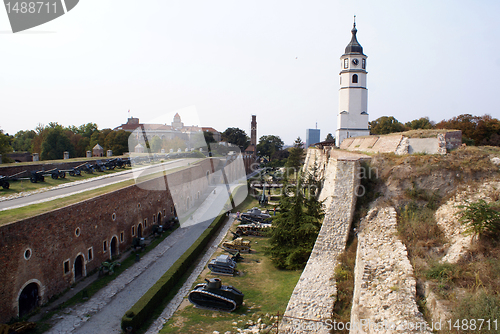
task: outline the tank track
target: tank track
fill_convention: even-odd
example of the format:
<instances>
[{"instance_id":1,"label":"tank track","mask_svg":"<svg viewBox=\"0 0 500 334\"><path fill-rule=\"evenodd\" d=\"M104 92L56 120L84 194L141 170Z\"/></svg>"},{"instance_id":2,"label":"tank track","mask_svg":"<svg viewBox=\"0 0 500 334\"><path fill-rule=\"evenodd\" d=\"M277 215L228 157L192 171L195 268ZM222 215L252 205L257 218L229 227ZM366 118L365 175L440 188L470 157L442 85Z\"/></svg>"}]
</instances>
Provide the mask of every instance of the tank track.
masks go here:
<instances>
[{"instance_id":1,"label":"tank track","mask_svg":"<svg viewBox=\"0 0 500 334\"><path fill-rule=\"evenodd\" d=\"M237 305L235 301L231 299L212 293L204 290L196 291L196 287L192 292L200 293L203 294L211 296L215 298L224 300L227 302L231 303L234 307L230 310L226 310L219 308L201 306L194 302L189 298L188 298L190 302L194 304L196 307L209 310L231 312L235 310Z\"/></svg>"}]
</instances>

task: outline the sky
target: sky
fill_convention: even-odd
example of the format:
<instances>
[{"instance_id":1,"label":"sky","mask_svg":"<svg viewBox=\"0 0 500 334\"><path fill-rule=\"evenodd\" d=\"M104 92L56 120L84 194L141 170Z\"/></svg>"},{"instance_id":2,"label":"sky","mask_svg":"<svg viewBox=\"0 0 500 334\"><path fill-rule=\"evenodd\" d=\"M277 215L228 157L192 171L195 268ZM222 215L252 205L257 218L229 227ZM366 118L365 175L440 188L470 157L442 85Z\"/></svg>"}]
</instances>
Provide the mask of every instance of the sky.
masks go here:
<instances>
[{"instance_id":1,"label":"sky","mask_svg":"<svg viewBox=\"0 0 500 334\"><path fill-rule=\"evenodd\" d=\"M230 127L238 127L250 134L251 115L257 115L257 136L278 135L289 146L299 135L304 141L306 129L318 126L323 140L329 132L335 134L339 86L340 58L351 38L353 15L356 15L357 37L367 56L368 110L370 121L382 116L392 116L403 122L426 116L435 122L465 113L500 117L498 103L500 68L500 0L485 0L473 2L461 0L378 1L344 0L273 1L249 0L228 1L158 0L81 0L75 8L57 19L26 31L13 34L5 10L0 7L0 129L10 134L35 128L40 123L57 122L65 126L96 122L100 129L116 127L127 121L129 114L146 124L158 118L169 124L174 114L179 112L185 125L211 126L221 132Z\"/></svg>"}]
</instances>

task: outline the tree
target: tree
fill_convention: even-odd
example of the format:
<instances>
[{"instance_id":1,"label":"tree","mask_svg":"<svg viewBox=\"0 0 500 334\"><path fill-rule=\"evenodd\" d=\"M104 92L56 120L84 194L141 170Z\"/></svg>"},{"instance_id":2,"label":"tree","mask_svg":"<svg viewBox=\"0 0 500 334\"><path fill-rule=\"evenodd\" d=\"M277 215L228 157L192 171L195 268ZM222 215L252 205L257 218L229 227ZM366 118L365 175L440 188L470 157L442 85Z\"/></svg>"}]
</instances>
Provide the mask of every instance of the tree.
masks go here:
<instances>
[{"instance_id":1,"label":"tree","mask_svg":"<svg viewBox=\"0 0 500 334\"><path fill-rule=\"evenodd\" d=\"M70 157L75 157L75 151L74 147L64 132L63 128L59 126L53 126L46 129L46 134L42 143L41 148L41 160L54 160L63 158L63 152L67 151L70 153Z\"/></svg>"},{"instance_id":2,"label":"tree","mask_svg":"<svg viewBox=\"0 0 500 334\"><path fill-rule=\"evenodd\" d=\"M150 142L151 152L152 153L159 153L161 149L162 145L162 140L158 137L160 136L154 135Z\"/></svg>"},{"instance_id":3,"label":"tree","mask_svg":"<svg viewBox=\"0 0 500 334\"><path fill-rule=\"evenodd\" d=\"M10 139L9 136L3 133L3 130L0 130L0 153L2 156L2 162L9 162L12 160L5 155L9 153L13 150L9 143Z\"/></svg>"},{"instance_id":4,"label":"tree","mask_svg":"<svg viewBox=\"0 0 500 334\"><path fill-rule=\"evenodd\" d=\"M405 126L393 117L383 116L369 123L370 125L370 133L375 135L379 135L405 131L406 130Z\"/></svg>"},{"instance_id":5,"label":"tree","mask_svg":"<svg viewBox=\"0 0 500 334\"><path fill-rule=\"evenodd\" d=\"M335 139L331 133L328 133L325 139L325 142L331 142L335 143Z\"/></svg>"},{"instance_id":6,"label":"tree","mask_svg":"<svg viewBox=\"0 0 500 334\"><path fill-rule=\"evenodd\" d=\"M37 135L35 131L31 130L27 130L25 131L21 130L16 133L14 137L13 147L15 151L22 152L26 151L31 153L32 147L32 142L33 140L36 136Z\"/></svg>"},{"instance_id":7,"label":"tree","mask_svg":"<svg viewBox=\"0 0 500 334\"><path fill-rule=\"evenodd\" d=\"M221 134L222 140L227 142L238 146L242 153L249 146L250 142L249 138L246 133L242 130L238 128L234 128L230 127L232 128L228 128Z\"/></svg>"},{"instance_id":8,"label":"tree","mask_svg":"<svg viewBox=\"0 0 500 334\"><path fill-rule=\"evenodd\" d=\"M480 117L469 114L462 114L451 119L442 121L435 125L437 129L454 129L462 131L462 141L468 144L474 145L487 145L500 146L500 122L499 120L488 115L484 115Z\"/></svg>"},{"instance_id":9,"label":"tree","mask_svg":"<svg viewBox=\"0 0 500 334\"><path fill-rule=\"evenodd\" d=\"M270 245L266 250L275 266L282 269L299 269L304 267L311 253L321 226L321 220L323 216L321 203L319 203L315 196L310 196L309 192L305 191L300 178L298 178L296 187L292 187L284 182L285 189L290 188L293 190L293 194L282 194L280 201L280 212L273 221L273 225L269 234L269 241ZM311 201L308 205L311 209L306 206L307 201ZM314 207L320 210L316 213ZM317 201L319 205L313 203Z\"/></svg>"},{"instance_id":10,"label":"tree","mask_svg":"<svg viewBox=\"0 0 500 334\"><path fill-rule=\"evenodd\" d=\"M204 138L207 145L209 145L210 143L214 143L217 141L214 138L214 134L212 132L208 131L204 131Z\"/></svg>"},{"instance_id":11,"label":"tree","mask_svg":"<svg viewBox=\"0 0 500 334\"><path fill-rule=\"evenodd\" d=\"M283 148L284 144L284 143L279 136L271 135L267 135L260 138L256 148L258 153L260 156L269 157L269 160L271 160L274 153L281 150Z\"/></svg>"},{"instance_id":12,"label":"tree","mask_svg":"<svg viewBox=\"0 0 500 334\"><path fill-rule=\"evenodd\" d=\"M286 166L293 169L294 171L298 171L299 167L302 165L302 161L304 156L304 147L303 149L304 144L299 136L295 141L293 147L289 149L290 154L287 161Z\"/></svg>"},{"instance_id":13,"label":"tree","mask_svg":"<svg viewBox=\"0 0 500 334\"><path fill-rule=\"evenodd\" d=\"M423 118L416 119L406 123L405 124L406 127L413 130L422 129L430 129L434 128L434 124L431 121L430 122L428 117L421 117Z\"/></svg>"}]
</instances>

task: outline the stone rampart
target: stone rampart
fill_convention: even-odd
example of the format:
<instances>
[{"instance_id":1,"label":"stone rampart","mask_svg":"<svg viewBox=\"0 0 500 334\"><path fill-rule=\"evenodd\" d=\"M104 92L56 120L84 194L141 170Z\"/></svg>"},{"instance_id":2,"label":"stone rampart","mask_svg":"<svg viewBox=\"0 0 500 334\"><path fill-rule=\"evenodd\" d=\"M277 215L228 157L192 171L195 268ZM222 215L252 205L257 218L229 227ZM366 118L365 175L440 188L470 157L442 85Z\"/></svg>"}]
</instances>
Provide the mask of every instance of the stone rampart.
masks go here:
<instances>
[{"instance_id":1,"label":"stone rampart","mask_svg":"<svg viewBox=\"0 0 500 334\"><path fill-rule=\"evenodd\" d=\"M290 299L280 327L280 333L328 333L337 291L334 276L334 270L337 264L337 258L344 251L349 232L356 201L355 190L359 183L356 172L359 162L352 157L345 159L339 156L330 156L325 169L325 183L321 192L320 199L325 199L325 217L314 247L306 266L296 286Z\"/></svg>"},{"instance_id":2,"label":"stone rampart","mask_svg":"<svg viewBox=\"0 0 500 334\"><path fill-rule=\"evenodd\" d=\"M397 236L397 228L396 211L391 207L386 208L373 208L361 222L359 228L355 273L355 283L350 325L352 334L373 333L382 333L386 334L399 333L430 333L428 325L419 311L416 302L416 282L413 276L413 268L407 256L407 251L405 246Z\"/></svg>"}]
</instances>

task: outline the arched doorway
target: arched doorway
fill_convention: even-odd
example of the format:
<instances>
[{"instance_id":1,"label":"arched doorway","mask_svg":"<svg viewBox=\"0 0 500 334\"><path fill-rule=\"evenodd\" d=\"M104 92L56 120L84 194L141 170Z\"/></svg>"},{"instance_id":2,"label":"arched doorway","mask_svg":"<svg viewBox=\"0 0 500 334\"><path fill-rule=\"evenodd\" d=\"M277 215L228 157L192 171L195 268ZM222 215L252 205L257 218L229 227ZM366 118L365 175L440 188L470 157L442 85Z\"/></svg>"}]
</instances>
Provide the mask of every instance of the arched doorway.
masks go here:
<instances>
[{"instance_id":1,"label":"arched doorway","mask_svg":"<svg viewBox=\"0 0 500 334\"><path fill-rule=\"evenodd\" d=\"M118 245L117 247L118 241L116 236L113 236L111 240L110 247L110 253L111 257L118 255Z\"/></svg>"},{"instance_id":2,"label":"arched doorway","mask_svg":"<svg viewBox=\"0 0 500 334\"><path fill-rule=\"evenodd\" d=\"M137 234L138 238L142 238L143 234L143 229L142 224L139 224L138 227L138 232Z\"/></svg>"},{"instance_id":3,"label":"arched doorway","mask_svg":"<svg viewBox=\"0 0 500 334\"><path fill-rule=\"evenodd\" d=\"M18 304L19 302L19 318L29 313L35 309L38 305L39 299L39 287L37 283L30 283L23 289L19 297Z\"/></svg>"},{"instance_id":4,"label":"arched doorway","mask_svg":"<svg viewBox=\"0 0 500 334\"><path fill-rule=\"evenodd\" d=\"M161 212L158 212L157 219L157 224L160 225L162 224L161 217Z\"/></svg>"},{"instance_id":5,"label":"arched doorway","mask_svg":"<svg viewBox=\"0 0 500 334\"><path fill-rule=\"evenodd\" d=\"M84 259L82 255L81 254L77 256L74 263L74 271L75 281L83 277L84 269Z\"/></svg>"}]
</instances>

